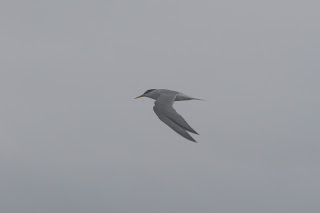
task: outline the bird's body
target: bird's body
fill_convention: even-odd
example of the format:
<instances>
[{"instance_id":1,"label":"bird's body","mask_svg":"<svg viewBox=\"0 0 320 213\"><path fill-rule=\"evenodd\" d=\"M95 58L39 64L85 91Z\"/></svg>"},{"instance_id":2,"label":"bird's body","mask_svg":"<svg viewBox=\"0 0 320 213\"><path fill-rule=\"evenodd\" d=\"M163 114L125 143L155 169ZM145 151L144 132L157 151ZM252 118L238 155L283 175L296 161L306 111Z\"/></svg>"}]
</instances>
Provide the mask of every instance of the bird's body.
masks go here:
<instances>
[{"instance_id":1,"label":"bird's body","mask_svg":"<svg viewBox=\"0 0 320 213\"><path fill-rule=\"evenodd\" d=\"M144 97L148 97L152 99L156 100L153 109L157 116L162 121L166 124L176 132L185 138L194 142L197 142L189 135L188 131L195 134L199 134L194 130L193 130L180 114L179 115L173 107L174 101L195 100L200 100L202 99L197 99L189 96L182 93L165 89L151 89L146 91L143 95L137 97L137 98Z\"/></svg>"}]
</instances>

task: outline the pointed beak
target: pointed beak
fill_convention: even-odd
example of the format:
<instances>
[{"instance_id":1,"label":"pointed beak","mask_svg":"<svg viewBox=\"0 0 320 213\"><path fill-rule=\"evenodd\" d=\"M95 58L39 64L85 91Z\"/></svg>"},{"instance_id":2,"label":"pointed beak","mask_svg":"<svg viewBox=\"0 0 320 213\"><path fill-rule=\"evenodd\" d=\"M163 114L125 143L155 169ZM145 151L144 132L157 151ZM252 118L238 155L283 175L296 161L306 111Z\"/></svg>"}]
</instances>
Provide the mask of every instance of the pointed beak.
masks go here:
<instances>
[{"instance_id":1,"label":"pointed beak","mask_svg":"<svg viewBox=\"0 0 320 213\"><path fill-rule=\"evenodd\" d=\"M136 99L143 97L144 97L144 94L141 95L135 98Z\"/></svg>"}]
</instances>

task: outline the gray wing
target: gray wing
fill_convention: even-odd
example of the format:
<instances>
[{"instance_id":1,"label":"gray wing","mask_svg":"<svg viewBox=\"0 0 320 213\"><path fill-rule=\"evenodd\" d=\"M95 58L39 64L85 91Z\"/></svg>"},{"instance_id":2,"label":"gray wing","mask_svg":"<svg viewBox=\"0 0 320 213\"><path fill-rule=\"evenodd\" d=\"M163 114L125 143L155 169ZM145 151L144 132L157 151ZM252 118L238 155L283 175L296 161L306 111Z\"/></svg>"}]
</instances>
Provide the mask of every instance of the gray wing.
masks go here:
<instances>
[{"instance_id":1,"label":"gray wing","mask_svg":"<svg viewBox=\"0 0 320 213\"><path fill-rule=\"evenodd\" d=\"M177 113L175 109L172 106L176 96L176 94L161 94L159 98L155 101L155 106L153 107L154 111L161 121L162 121L179 134L189 140L196 142L188 133L187 131L191 132L195 134L198 134L195 130L191 128L189 124L185 121L181 115Z\"/></svg>"}]
</instances>

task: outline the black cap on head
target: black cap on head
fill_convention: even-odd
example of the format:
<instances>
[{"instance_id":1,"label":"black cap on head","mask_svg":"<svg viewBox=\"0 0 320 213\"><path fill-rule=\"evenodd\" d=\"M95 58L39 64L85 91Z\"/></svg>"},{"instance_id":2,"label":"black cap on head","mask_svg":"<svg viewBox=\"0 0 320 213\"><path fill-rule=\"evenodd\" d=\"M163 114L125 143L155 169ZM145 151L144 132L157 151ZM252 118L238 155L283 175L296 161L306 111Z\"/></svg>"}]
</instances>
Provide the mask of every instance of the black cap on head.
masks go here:
<instances>
[{"instance_id":1,"label":"black cap on head","mask_svg":"<svg viewBox=\"0 0 320 213\"><path fill-rule=\"evenodd\" d=\"M144 92L146 93L143 94L146 94L151 92L155 90L156 89L150 89Z\"/></svg>"}]
</instances>

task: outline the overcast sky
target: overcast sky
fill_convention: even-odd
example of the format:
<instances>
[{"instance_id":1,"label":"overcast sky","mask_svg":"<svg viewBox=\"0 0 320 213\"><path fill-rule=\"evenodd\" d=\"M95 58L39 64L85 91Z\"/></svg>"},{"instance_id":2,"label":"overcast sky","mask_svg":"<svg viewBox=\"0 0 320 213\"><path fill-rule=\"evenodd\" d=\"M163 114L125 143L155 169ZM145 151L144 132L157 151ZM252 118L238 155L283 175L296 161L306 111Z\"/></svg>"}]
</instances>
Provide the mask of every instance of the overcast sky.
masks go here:
<instances>
[{"instance_id":1,"label":"overcast sky","mask_svg":"<svg viewBox=\"0 0 320 213\"><path fill-rule=\"evenodd\" d=\"M213 213L285 213L320 213L320 97L320 52L319 1L272 0L266 1L233 0L199 1L184 0L140 1L78 1L50 1L31 0L27 1L1 1L0 6L0 173L0 213L136 213ZM172 89L207 101L177 102L174 107L200 135L195 137L199 144L188 141L174 132L160 121L152 110L153 100L145 98L134 100L133 98L152 88Z\"/></svg>"}]
</instances>

